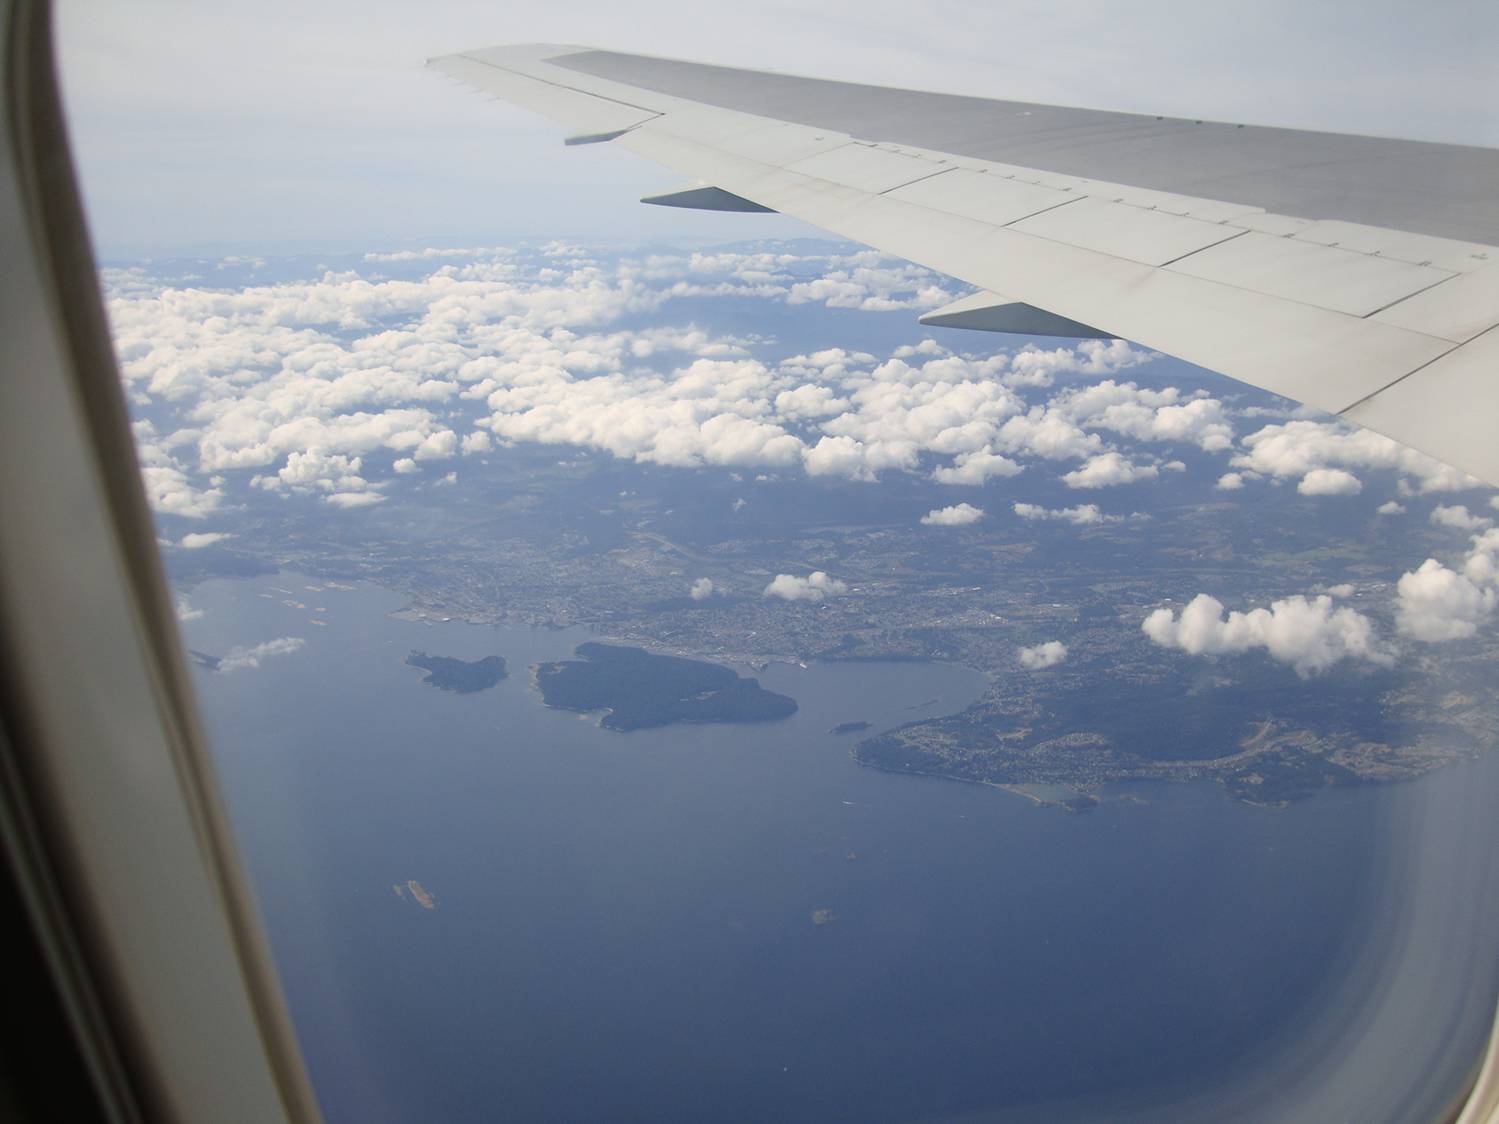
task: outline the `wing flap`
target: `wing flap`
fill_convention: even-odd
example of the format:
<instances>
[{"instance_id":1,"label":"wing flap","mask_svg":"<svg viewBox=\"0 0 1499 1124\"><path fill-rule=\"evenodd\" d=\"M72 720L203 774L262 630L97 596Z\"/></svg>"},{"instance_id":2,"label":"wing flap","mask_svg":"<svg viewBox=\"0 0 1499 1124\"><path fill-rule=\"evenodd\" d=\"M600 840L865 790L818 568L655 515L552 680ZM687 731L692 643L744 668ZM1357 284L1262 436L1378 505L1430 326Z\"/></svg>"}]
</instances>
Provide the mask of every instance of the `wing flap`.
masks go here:
<instances>
[{"instance_id":1,"label":"wing flap","mask_svg":"<svg viewBox=\"0 0 1499 1124\"><path fill-rule=\"evenodd\" d=\"M1242 236L1187 256L1166 267L1173 272L1270 295L1363 318L1454 276L1451 272L1285 237L1248 232Z\"/></svg>"},{"instance_id":2,"label":"wing flap","mask_svg":"<svg viewBox=\"0 0 1499 1124\"><path fill-rule=\"evenodd\" d=\"M1095 197L1085 197L1068 206L1054 208L1011 224L1010 229L1148 265L1160 266L1246 233L1242 229Z\"/></svg>"},{"instance_id":3,"label":"wing flap","mask_svg":"<svg viewBox=\"0 0 1499 1124\"><path fill-rule=\"evenodd\" d=\"M1499 263L1484 269L1458 277L1412 296L1376 313L1371 319L1463 344L1499 323Z\"/></svg>"},{"instance_id":4,"label":"wing flap","mask_svg":"<svg viewBox=\"0 0 1499 1124\"><path fill-rule=\"evenodd\" d=\"M1499 328L1493 328L1461 348L1457 348L1348 410L1345 416L1353 422L1393 436L1419 449L1457 448L1463 450L1463 459L1450 461L1488 483L1499 481L1499 447L1494 424L1499 411ZM1450 409L1432 410L1432 402L1450 403Z\"/></svg>"}]
</instances>

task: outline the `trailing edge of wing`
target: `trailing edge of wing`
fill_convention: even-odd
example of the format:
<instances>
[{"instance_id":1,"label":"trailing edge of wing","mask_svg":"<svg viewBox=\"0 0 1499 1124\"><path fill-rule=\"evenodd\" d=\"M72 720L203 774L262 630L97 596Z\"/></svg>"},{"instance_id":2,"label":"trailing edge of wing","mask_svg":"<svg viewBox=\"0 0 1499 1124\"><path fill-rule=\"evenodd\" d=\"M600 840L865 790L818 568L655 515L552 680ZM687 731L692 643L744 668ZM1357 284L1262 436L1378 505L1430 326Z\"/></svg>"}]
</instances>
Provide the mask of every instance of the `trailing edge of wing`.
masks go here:
<instances>
[{"instance_id":1,"label":"trailing edge of wing","mask_svg":"<svg viewBox=\"0 0 1499 1124\"><path fill-rule=\"evenodd\" d=\"M1082 335L1126 338L1370 427L1499 486L1499 201L1499 151L1176 121L852 86L560 46L488 48L434 60L431 65L461 80L654 160L753 207L777 210L961 279L993 296L949 313L972 322L1073 326ZM1333 172L1295 176L1287 169L1313 150ZM1334 174L1362 178L1373 187L1338 192ZM1140 164L1139 151L1156 153L1164 172ZM1487 177L1486 185L1446 182L1458 175ZM1200 180L1222 194L1185 193Z\"/></svg>"}]
</instances>

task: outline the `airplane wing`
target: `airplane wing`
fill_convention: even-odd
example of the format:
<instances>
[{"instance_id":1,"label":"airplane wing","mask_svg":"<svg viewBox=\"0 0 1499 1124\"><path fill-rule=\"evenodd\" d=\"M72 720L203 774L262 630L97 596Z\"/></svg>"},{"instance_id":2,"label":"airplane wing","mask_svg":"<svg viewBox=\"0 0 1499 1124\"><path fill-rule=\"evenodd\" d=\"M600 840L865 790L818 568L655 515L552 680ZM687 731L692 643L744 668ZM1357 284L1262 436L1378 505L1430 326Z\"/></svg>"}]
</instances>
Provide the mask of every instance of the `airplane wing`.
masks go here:
<instances>
[{"instance_id":1,"label":"airplane wing","mask_svg":"<svg viewBox=\"0 0 1499 1124\"><path fill-rule=\"evenodd\" d=\"M923 318L926 323L1038 334L1125 338L1372 428L1499 487L1499 150L1097 111L864 86L558 45L487 48L430 60L430 65L465 83L564 123L570 144L613 142L692 178L682 189L645 201L709 209L779 211L965 281L979 292Z\"/></svg>"}]
</instances>

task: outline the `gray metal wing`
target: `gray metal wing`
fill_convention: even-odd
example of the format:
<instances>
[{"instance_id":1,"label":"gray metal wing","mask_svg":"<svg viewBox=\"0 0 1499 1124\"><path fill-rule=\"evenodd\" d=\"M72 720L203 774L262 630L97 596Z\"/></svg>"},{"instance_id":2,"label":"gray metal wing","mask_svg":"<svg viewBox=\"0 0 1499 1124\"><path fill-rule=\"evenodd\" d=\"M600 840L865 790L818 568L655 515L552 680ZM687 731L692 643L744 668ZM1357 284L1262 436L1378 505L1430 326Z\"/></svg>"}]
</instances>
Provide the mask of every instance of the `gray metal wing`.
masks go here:
<instances>
[{"instance_id":1,"label":"gray metal wing","mask_svg":"<svg viewBox=\"0 0 1499 1124\"><path fill-rule=\"evenodd\" d=\"M887 89L556 45L482 49L432 60L434 68L566 124L570 143L611 142L691 176L695 184L652 201L719 209L780 211L966 281L983 292L933 316L934 322L1126 338L1367 426L1499 485L1499 150L1136 115Z\"/></svg>"}]
</instances>

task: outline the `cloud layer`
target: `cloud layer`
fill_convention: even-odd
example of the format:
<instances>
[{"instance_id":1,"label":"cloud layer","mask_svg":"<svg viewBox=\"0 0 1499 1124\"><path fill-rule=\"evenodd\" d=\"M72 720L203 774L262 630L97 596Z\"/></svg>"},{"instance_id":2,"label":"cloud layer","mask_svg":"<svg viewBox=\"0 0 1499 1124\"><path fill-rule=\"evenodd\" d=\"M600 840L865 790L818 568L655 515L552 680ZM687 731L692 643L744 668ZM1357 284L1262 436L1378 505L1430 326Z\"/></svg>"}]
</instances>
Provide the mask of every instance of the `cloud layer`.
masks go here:
<instances>
[{"instance_id":1,"label":"cloud layer","mask_svg":"<svg viewBox=\"0 0 1499 1124\"><path fill-rule=\"evenodd\" d=\"M686 468L716 465L861 480L892 472L922 473L953 486L974 486L1036 467L1079 489L1156 479L1164 463L1151 446L1182 446L1220 454L1232 445L1232 429L1222 402L1204 394L1118 381L1116 374L1153 358L1122 341L1086 341L1076 346L967 355L928 339L878 355L836 347L771 359L765 340L712 331L662 312L670 302L744 299L876 310L917 310L952 297L934 273L872 253L793 253L774 249L690 254L608 255L561 243L526 250L418 250L368 253L361 268L232 289L161 285L140 269L109 272L109 308L127 390L145 420L136 425L144 476L153 505L162 513L200 520L221 509L237 484L348 509L375 506L394 490L461 469L460 463L510 441L583 447L632 461ZM1047 394L1064 374L1102 379Z\"/></svg>"}]
</instances>

